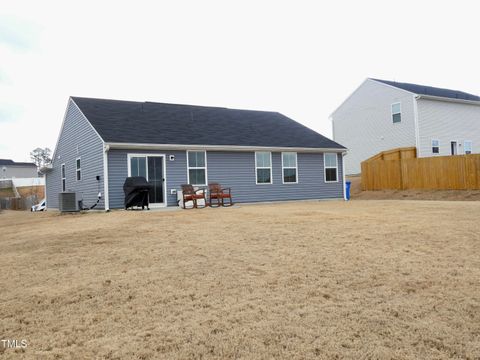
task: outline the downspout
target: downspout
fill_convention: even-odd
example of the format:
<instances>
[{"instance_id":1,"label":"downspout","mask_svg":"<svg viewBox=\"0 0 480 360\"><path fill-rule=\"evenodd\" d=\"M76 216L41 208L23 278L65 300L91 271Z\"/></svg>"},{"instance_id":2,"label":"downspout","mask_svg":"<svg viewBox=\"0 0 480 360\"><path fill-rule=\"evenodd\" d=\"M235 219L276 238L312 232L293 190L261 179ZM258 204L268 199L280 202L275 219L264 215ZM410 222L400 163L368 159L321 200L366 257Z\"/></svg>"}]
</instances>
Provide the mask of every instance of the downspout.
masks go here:
<instances>
[{"instance_id":1,"label":"downspout","mask_svg":"<svg viewBox=\"0 0 480 360\"><path fill-rule=\"evenodd\" d=\"M342 169L343 187L343 196L345 201L347 201L346 192L346 185L345 168L345 163L344 158L347 153L348 152L342 152Z\"/></svg>"},{"instance_id":2,"label":"downspout","mask_svg":"<svg viewBox=\"0 0 480 360\"><path fill-rule=\"evenodd\" d=\"M421 97L417 95L413 95L413 105L414 117L415 135L416 151L416 155L417 159L419 157L420 149L420 137L419 132L418 113L418 99Z\"/></svg>"},{"instance_id":3,"label":"downspout","mask_svg":"<svg viewBox=\"0 0 480 360\"><path fill-rule=\"evenodd\" d=\"M103 163L104 161L104 177L103 175L104 181L104 204L105 210L107 213L110 209L109 208L109 189L108 182L109 184L108 173L108 152L110 148L110 146L106 144L104 144Z\"/></svg>"}]
</instances>

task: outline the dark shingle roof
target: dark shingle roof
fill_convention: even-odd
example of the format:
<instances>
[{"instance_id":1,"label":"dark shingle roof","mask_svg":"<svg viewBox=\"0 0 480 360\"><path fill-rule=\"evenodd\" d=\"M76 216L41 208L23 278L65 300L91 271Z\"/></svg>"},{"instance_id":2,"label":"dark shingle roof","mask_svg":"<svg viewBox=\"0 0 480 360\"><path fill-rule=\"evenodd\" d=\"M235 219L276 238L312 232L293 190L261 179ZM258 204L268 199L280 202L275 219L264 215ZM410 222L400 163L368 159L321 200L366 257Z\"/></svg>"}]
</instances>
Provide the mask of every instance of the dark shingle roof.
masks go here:
<instances>
[{"instance_id":1,"label":"dark shingle roof","mask_svg":"<svg viewBox=\"0 0 480 360\"><path fill-rule=\"evenodd\" d=\"M23 162L15 162L9 159L0 159L0 166L5 166L9 165L12 166L37 166L33 163Z\"/></svg>"},{"instance_id":2,"label":"dark shingle roof","mask_svg":"<svg viewBox=\"0 0 480 360\"><path fill-rule=\"evenodd\" d=\"M12 160L8 159L0 159L0 165L12 165L15 163Z\"/></svg>"},{"instance_id":3,"label":"dark shingle roof","mask_svg":"<svg viewBox=\"0 0 480 360\"><path fill-rule=\"evenodd\" d=\"M330 148L343 149L344 147L287 117L277 112L238 110L225 108L170 104L149 102L139 102L71 97L105 142L155 144L207 145L281 147Z\"/></svg>"},{"instance_id":4,"label":"dark shingle roof","mask_svg":"<svg viewBox=\"0 0 480 360\"><path fill-rule=\"evenodd\" d=\"M377 81L386 84L420 95L426 95L438 97L457 99L475 101L480 101L480 97L475 95L460 91L448 89L434 87L415 84L407 83L402 83L372 78L371 80Z\"/></svg>"}]
</instances>

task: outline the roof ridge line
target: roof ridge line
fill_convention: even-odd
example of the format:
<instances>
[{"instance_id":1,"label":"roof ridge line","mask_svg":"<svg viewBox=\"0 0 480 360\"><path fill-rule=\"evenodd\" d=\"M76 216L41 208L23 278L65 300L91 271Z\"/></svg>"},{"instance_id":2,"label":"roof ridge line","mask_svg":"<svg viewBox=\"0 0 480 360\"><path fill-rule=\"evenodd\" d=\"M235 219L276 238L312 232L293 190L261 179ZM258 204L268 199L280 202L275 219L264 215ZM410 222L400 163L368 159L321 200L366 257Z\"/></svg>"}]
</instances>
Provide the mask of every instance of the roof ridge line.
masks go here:
<instances>
[{"instance_id":1,"label":"roof ridge line","mask_svg":"<svg viewBox=\"0 0 480 360\"><path fill-rule=\"evenodd\" d=\"M147 100L143 101L125 100L114 99L102 98L89 97L75 96L70 96L70 98L75 99L81 99L97 101L109 101L129 103L134 103L139 105L144 104L154 104L170 106L174 106L195 108L218 109L226 110L243 111L248 111L270 113L278 113L277 111L271 110L264 110L244 109L234 108L222 106L198 105L194 104L186 104L174 103L151 101Z\"/></svg>"}]
</instances>

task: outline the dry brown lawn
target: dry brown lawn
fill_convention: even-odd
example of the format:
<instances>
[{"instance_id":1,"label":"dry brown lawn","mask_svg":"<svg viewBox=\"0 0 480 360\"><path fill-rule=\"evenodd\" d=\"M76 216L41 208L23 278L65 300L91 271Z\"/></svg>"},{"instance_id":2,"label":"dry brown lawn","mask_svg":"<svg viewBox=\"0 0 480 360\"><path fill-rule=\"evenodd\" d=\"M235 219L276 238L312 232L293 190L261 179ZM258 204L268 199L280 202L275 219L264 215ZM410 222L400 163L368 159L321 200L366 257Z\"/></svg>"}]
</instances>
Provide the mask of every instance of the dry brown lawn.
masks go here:
<instances>
[{"instance_id":1,"label":"dry brown lawn","mask_svg":"<svg viewBox=\"0 0 480 360\"><path fill-rule=\"evenodd\" d=\"M30 196L36 195L38 199L38 201L41 201L45 196L45 186L29 186L25 187L17 187L17 190L20 196L23 198Z\"/></svg>"},{"instance_id":2,"label":"dry brown lawn","mask_svg":"<svg viewBox=\"0 0 480 360\"><path fill-rule=\"evenodd\" d=\"M4 212L0 214L0 339L26 339L29 345L23 350L4 349L0 341L0 358L55 359L59 358L114 359L431 359L480 359L480 202L378 201L357 201L347 203L338 201L271 204L185 211L116 212L69 215L54 213Z\"/></svg>"},{"instance_id":3,"label":"dry brown lawn","mask_svg":"<svg viewBox=\"0 0 480 360\"><path fill-rule=\"evenodd\" d=\"M15 194L12 188L4 188L0 189L0 198L4 198L13 197L15 196Z\"/></svg>"},{"instance_id":4,"label":"dry brown lawn","mask_svg":"<svg viewBox=\"0 0 480 360\"><path fill-rule=\"evenodd\" d=\"M480 190L425 190L421 189L401 190L389 190L367 191L362 191L361 186L361 176L351 176L346 179L351 182L351 197L355 200L425 200L448 201L480 201Z\"/></svg>"}]
</instances>

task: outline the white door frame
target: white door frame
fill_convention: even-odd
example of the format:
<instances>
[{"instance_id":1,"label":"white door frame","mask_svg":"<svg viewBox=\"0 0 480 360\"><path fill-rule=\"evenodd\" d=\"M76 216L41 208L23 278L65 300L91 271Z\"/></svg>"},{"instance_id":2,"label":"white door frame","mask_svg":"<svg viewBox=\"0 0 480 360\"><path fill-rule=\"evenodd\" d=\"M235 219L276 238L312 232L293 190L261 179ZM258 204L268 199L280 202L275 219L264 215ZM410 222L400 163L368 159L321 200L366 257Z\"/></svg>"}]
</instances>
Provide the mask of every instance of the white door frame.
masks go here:
<instances>
[{"instance_id":1,"label":"white door frame","mask_svg":"<svg viewBox=\"0 0 480 360\"><path fill-rule=\"evenodd\" d=\"M451 157L453 155L459 155L459 144L457 140L450 140L450 152ZM455 154L453 154L451 153L452 151L452 143L455 142Z\"/></svg>"},{"instance_id":2,"label":"white door frame","mask_svg":"<svg viewBox=\"0 0 480 360\"><path fill-rule=\"evenodd\" d=\"M128 176L131 177L131 157L142 157L146 158L146 168L147 182L148 180L148 157L162 157L163 159L162 164L163 162L163 178L165 179L163 182L163 197L164 203L150 203L150 207L154 208L167 207L167 184L166 161L166 156L167 155L163 154L129 153L127 155L127 160Z\"/></svg>"}]
</instances>

